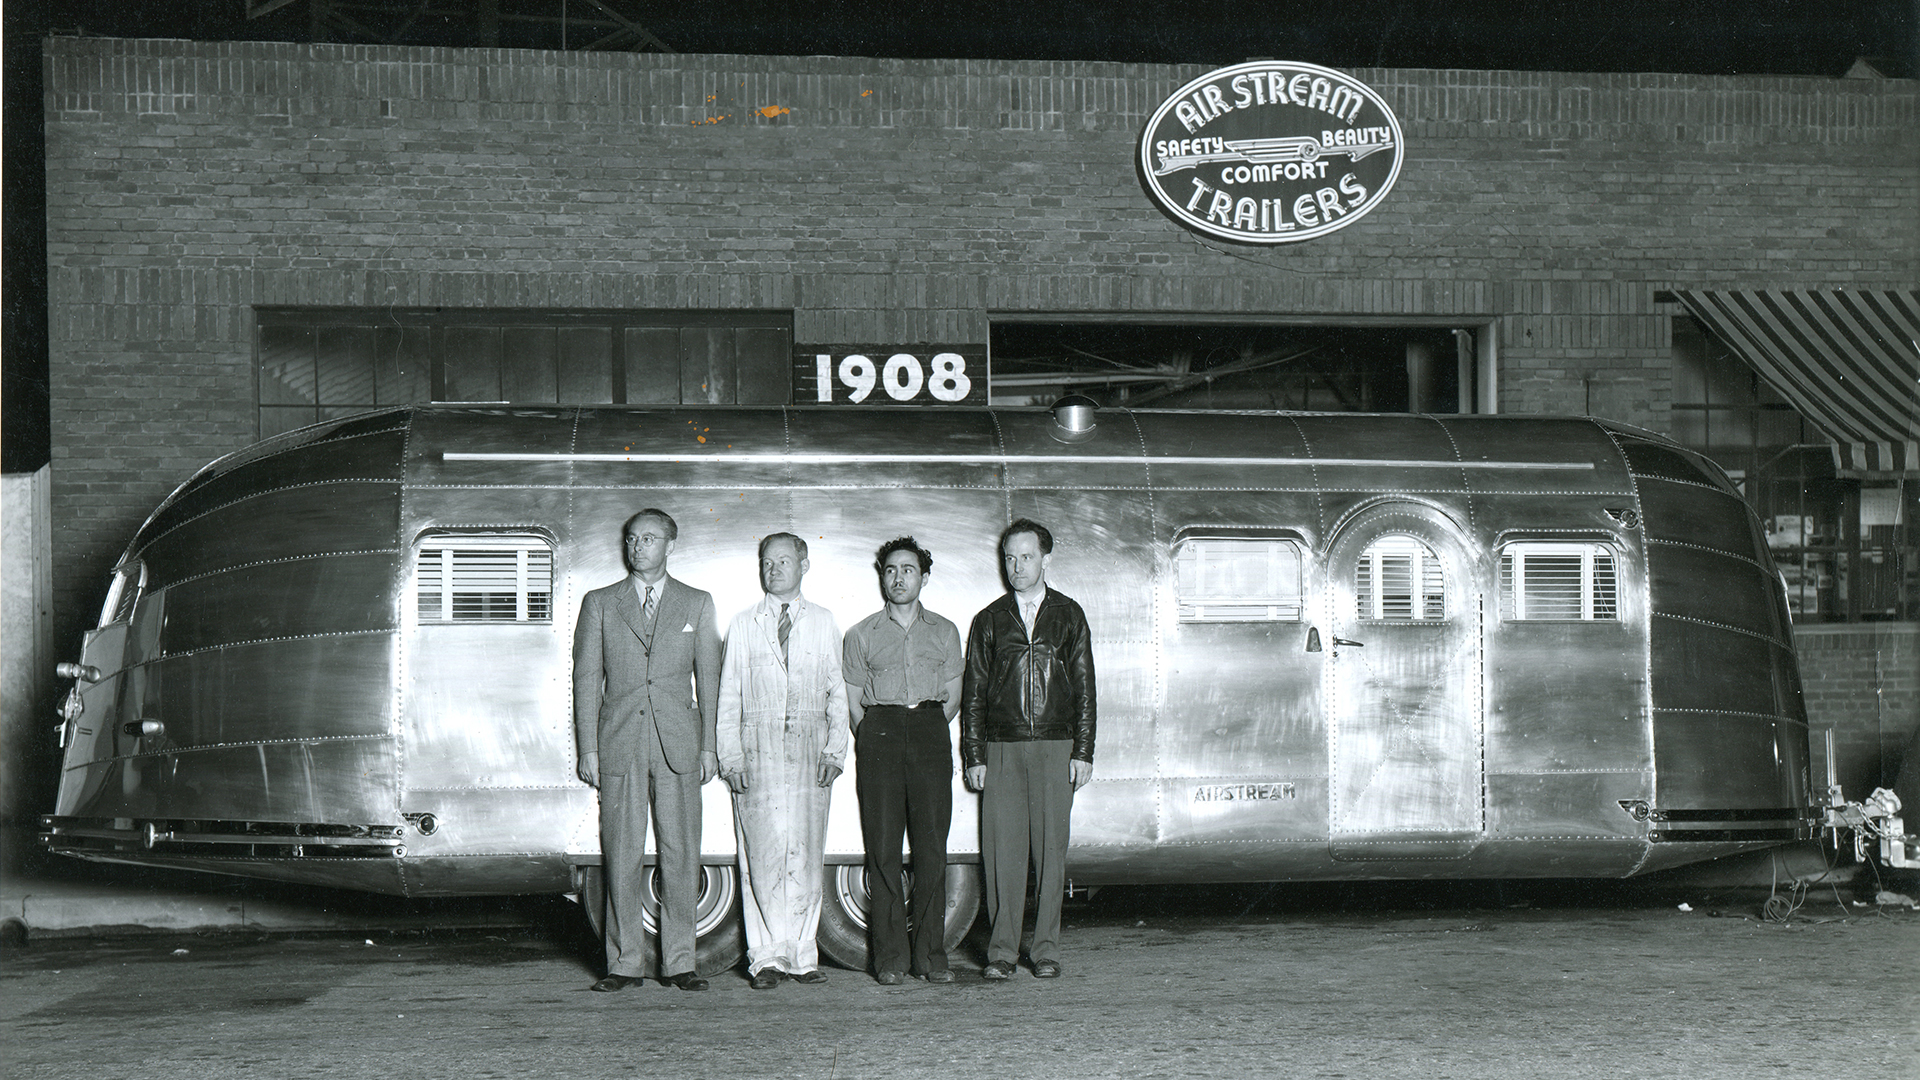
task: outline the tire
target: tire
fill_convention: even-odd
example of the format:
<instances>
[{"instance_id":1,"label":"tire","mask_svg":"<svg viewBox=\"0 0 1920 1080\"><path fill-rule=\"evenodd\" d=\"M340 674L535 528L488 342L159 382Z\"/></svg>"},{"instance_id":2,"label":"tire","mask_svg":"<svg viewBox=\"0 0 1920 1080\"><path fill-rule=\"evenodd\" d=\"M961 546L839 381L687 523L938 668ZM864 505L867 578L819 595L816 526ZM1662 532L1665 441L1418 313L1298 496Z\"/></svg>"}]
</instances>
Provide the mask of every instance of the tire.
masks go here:
<instances>
[{"instance_id":1,"label":"tire","mask_svg":"<svg viewBox=\"0 0 1920 1080\"><path fill-rule=\"evenodd\" d=\"M707 978L735 968L745 956L744 927L740 916L737 871L734 865L703 865L695 916L696 950L696 971ZM604 939L606 891L603 867L596 865L580 867L579 900L596 937ZM650 977L658 972L657 922L655 913L658 909L657 869L646 875L642 912L646 934L643 961Z\"/></svg>"},{"instance_id":2,"label":"tire","mask_svg":"<svg viewBox=\"0 0 1920 1080\"><path fill-rule=\"evenodd\" d=\"M870 959L868 932L868 892L864 865L827 865L820 923L816 939L821 956L842 967L859 971L868 970ZM950 953L956 950L978 917L983 891L981 870L977 865L956 863L946 866L945 915L942 947ZM911 870L902 875L910 888Z\"/></svg>"}]
</instances>

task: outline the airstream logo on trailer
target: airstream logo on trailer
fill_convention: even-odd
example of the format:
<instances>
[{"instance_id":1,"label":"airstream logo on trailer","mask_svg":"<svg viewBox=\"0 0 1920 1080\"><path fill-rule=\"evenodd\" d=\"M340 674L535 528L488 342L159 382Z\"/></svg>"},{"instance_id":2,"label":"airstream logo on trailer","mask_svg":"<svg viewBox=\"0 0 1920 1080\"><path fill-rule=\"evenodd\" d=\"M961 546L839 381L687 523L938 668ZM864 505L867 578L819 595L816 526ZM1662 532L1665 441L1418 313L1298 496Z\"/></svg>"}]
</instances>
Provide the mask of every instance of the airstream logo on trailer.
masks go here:
<instances>
[{"instance_id":1,"label":"airstream logo on trailer","mask_svg":"<svg viewBox=\"0 0 1920 1080\"><path fill-rule=\"evenodd\" d=\"M1375 90L1337 71L1301 63L1258 61L1218 69L1183 86L1157 109L1142 132L1138 160L1142 181L1153 200L1179 224L1214 237L1251 244L1279 244L1322 236L1355 222L1377 206L1396 181L1403 158L1403 141L1396 117Z\"/></svg>"}]
</instances>

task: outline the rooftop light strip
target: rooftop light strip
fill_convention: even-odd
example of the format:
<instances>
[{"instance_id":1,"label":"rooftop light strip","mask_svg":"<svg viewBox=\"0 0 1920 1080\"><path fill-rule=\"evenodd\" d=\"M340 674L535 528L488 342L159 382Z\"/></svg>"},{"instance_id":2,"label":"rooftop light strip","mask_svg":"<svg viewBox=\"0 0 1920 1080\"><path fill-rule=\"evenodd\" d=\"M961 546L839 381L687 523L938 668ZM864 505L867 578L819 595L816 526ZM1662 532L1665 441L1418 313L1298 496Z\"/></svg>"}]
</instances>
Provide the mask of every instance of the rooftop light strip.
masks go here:
<instances>
[{"instance_id":1,"label":"rooftop light strip","mask_svg":"<svg viewBox=\"0 0 1920 1080\"><path fill-rule=\"evenodd\" d=\"M1151 465L1364 467L1555 471L1592 471L1596 466L1590 462L1539 462L1274 457L1057 455L853 453L751 453L733 454L627 453L444 452L443 461L508 462L566 462L826 465L847 464L1005 465L1010 463Z\"/></svg>"}]
</instances>

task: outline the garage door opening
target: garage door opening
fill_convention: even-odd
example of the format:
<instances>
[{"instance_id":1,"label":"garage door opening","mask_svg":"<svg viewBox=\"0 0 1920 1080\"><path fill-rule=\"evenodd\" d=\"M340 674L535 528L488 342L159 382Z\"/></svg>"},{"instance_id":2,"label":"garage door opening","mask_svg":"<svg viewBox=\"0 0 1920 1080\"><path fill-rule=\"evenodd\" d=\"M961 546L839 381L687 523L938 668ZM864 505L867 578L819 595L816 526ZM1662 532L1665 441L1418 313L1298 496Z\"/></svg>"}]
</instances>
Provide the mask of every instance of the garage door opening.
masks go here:
<instances>
[{"instance_id":1,"label":"garage door opening","mask_svg":"<svg viewBox=\"0 0 1920 1080\"><path fill-rule=\"evenodd\" d=\"M1345 326L1196 323L1135 323L1024 319L993 322L991 332L993 405L1045 404L1070 391L1085 394L1105 406L1202 409L1449 413L1474 412L1481 397L1479 326Z\"/></svg>"}]
</instances>

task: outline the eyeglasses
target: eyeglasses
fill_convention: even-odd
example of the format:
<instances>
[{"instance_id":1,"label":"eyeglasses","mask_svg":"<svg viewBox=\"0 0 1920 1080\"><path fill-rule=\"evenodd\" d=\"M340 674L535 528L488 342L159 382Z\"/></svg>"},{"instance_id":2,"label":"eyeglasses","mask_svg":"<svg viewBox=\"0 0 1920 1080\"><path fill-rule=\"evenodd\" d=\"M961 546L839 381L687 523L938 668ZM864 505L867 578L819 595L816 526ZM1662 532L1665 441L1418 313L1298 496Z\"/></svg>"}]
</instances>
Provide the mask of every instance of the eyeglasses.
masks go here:
<instances>
[{"instance_id":1,"label":"eyeglasses","mask_svg":"<svg viewBox=\"0 0 1920 1080\"><path fill-rule=\"evenodd\" d=\"M628 535L625 539L626 544L630 546L649 546L665 542L669 538L649 533L637 535Z\"/></svg>"}]
</instances>

